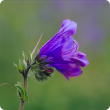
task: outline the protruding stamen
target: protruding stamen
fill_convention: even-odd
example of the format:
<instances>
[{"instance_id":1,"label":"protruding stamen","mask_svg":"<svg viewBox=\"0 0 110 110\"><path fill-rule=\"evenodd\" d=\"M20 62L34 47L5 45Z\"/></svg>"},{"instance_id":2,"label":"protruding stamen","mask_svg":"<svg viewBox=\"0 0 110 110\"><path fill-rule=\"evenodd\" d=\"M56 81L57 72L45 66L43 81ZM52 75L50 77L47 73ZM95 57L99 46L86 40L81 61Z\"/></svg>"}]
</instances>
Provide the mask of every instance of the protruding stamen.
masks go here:
<instances>
[{"instance_id":1,"label":"protruding stamen","mask_svg":"<svg viewBox=\"0 0 110 110\"><path fill-rule=\"evenodd\" d=\"M63 54L63 55L70 54L68 53L74 54L77 50L77 49L83 42L82 43L78 45L76 43L76 47L75 48L73 44L73 47L71 50L67 51L64 53ZM70 53L73 51L73 49L76 49L74 53ZM65 48L66 48L66 47L65 46ZM67 53L66 54L66 52L67 52Z\"/></svg>"},{"instance_id":2,"label":"protruding stamen","mask_svg":"<svg viewBox=\"0 0 110 110\"><path fill-rule=\"evenodd\" d=\"M31 54L31 58L36 49L42 37L43 33L42 33L34 49L32 53Z\"/></svg>"},{"instance_id":3,"label":"protruding stamen","mask_svg":"<svg viewBox=\"0 0 110 110\"><path fill-rule=\"evenodd\" d=\"M83 41L82 43L78 45L76 43L76 48L75 46L76 49L74 53L73 54L77 51L77 46L78 48L81 44L82 46Z\"/></svg>"}]
</instances>

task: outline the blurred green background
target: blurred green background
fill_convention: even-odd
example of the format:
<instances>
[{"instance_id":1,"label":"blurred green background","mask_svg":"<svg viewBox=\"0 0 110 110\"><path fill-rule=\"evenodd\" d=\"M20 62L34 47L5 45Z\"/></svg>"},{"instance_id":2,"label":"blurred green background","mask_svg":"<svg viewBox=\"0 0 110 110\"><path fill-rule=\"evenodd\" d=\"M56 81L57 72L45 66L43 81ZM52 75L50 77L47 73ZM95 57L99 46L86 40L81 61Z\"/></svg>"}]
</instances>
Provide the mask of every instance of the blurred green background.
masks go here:
<instances>
[{"instance_id":1,"label":"blurred green background","mask_svg":"<svg viewBox=\"0 0 110 110\"><path fill-rule=\"evenodd\" d=\"M22 81L22 75L18 73L16 69L13 65L13 61L18 65L18 59L22 59L22 50L28 55L28 52L33 50L42 32L43 36L38 47L38 49L59 31L59 30L64 19L70 19L76 22L78 26L76 33L73 37L77 40L79 44L83 42L79 49L79 51L86 53L88 59L90 64L83 69L82 67L83 73L80 77L76 78L70 78L70 81L66 80L63 75L55 70L53 78L47 82L43 84L33 80L28 76L28 89L33 95L37 97L37 100L35 99L29 94L29 103L25 103L24 110L106 110L110 105L110 4L105 0L44 0L4 0L0 5L0 66L0 84L4 83L8 83L13 87L18 81ZM8 85L4 85L0 87L0 106L5 110L18 110L19 104L20 104L20 100L15 89L11 89Z\"/></svg>"}]
</instances>

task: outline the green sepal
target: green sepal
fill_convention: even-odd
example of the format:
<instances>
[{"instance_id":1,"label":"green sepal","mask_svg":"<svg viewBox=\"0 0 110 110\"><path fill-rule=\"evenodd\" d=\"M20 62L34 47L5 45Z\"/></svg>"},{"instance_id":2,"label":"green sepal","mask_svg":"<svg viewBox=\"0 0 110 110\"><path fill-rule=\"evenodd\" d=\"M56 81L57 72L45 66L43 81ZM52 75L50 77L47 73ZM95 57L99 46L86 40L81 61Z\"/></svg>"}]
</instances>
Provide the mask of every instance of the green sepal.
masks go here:
<instances>
[{"instance_id":1,"label":"green sepal","mask_svg":"<svg viewBox=\"0 0 110 110\"><path fill-rule=\"evenodd\" d=\"M22 55L23 53L23 58L26 63L28 60L28 59L25 53L24 54L24 50L23 52Z\"/></svg>"},{"instance_id":2,"label":"green sepal","mask_svg":"<svg viewBox=\"0 0 110 110\"><path fill-rule=\"evenodd\" d=\"M22 64L22 69L25 73L25 71L27 67L27 64L23 59Z\"/></svg>"},{"instance_id":3,"label":"green sepal","mask_svg":"<svg viewBox=\"0 0 110 110\"><path fill-rule=\"evenodd\" d=\"M27 65L30 65L32 61L32 58L31 53L30 51L27 57L26 55L23 50L23 54L22 52L24 61Z\"/></svg>"},{"instance_id":4,"label":"green sepal","mask_svg":"<svg viewBox=\"0 0 110 110\"><path fill-rule=\"evenodd\" d=\"M32 60L31 52L29 52L28 57L28 62L27 62L28 64L29 66Z\"/></svg>"},{"instance_id":5,"label":"green sepal","mask_svg":"<svg viewBox=\"0 0 110 110\"><path fill-rule=\"evenodd\" d=\"M44 57L38 60L38 62L41 62L45 61L47 56Z\"/></svg>"},{"instance_id":6,"label":"green sepal","mask_svg":"<svg viewBox=\"0 0 110 110\"><path fill-rule=\"evenodd\" d=\"M39 64L37 61L36 61L34 65L31 65L31 67L32 71L36 69Z\"/></svg>"},{"instance_id":7,"label":"green sepal","mask_svg":"<svg viewBox=\"0 0 110 110\"><path fill-rule=\"evenodd\" d=\"M22 68L21 68L14 63L14 65L20 73L23 73Z\"/></svg>"},{"instance_id":8,"label":"green sepal","mask_svg":"<svg viewBox=\"0 0 110 110\"><path fill-rule=\"evenodd\" d=\"M47 56L44 57L40 59L40 51L35 58L35 61L41 62L45 61Z\"/></svg>"},{"instance_id":9,"label":"green sepal","mask_svg":"<svg viewBox=\"0 0 110 110\"><path fill-rule=\"evenodd\" d=\"M24 74L27 67L27 65L25 61L23 59L22 62L19 58L19 66L17 66L14 62L14 65L20 73Z\"/></svg>"},{"instance_id":10,"label":"green sepal","mask_svg":"<svg viewBox=\"0 0 110 110\"><path fill-rule=\"evenodd\" d=\"M16 67L19 72L21 72L20 68L17 66L18 65L14 63L15 68Z\"/></svg>"},{"instance_id":11,"label":"green sepal","mask_svg":"<svg viewBox=\"0 0 110 110\"><path fill-rule=\"evenodd\" d=\"M35 58L35 61L38 61L40 56L40 51Z\"/></svg>"},{"instance_id":12,"label":"green sepal","mask_svg":"<svg viewBox=\"0 0 110 110\"><path fill-rule=\"evenodd\" d=\"M22 62L19 58L19 67L21 71L22 69Z\"/></svg>"},{"instance_id":13,"label":"green sepal","mask_svg":"<svg viewBox=\"0 0 110 110\"><path fill-rule=\"evenodd\" d=\"M51 61L49 62L43 62L39 64L41 65L45 65L51 63Z\"/></svg>"},{"instance_id":14,"label":"green sepal","mask_svg":"<svg viewBox=\"0 0 110 110\"><path fill-rule=\"evenodd\" d=\"M18 82L18 83L14 85L17 87L19 93L20 92L21 93L21 97L20 98L27 102L28 102L28 98L26 89L22 86L23 85Z\"/></svg>"},{"instance_id":15,"label":"green sepal","mask_svg":"<svg viewBox=\"0 0 110 110\"><path fill-rule=\"evenodd\" d=\"M31 65L32 67L36 67L40 64L36 61L35 65Z\"/></svg>"}]
</instances>

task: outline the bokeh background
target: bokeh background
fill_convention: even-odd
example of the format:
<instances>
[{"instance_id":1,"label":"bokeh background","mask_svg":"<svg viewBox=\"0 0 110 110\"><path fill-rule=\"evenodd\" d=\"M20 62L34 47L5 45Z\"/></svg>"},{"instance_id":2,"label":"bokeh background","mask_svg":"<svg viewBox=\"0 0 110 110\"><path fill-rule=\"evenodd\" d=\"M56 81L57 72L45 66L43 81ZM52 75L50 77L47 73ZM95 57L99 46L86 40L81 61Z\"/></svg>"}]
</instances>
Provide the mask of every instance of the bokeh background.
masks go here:
<instances>
[{"instance_id":1,"label":"bokeh background","mask_svg":"<svg viewBox=\"0 0 110 110\"><path fill-rule=\"evenodd\" d=\"M29 51L33 52L32 51L36 44L42 32L43 33L43 37L39 44L38 49L59 31L59 30L64 19L70 19L76 22L78 26L76 33L73 37L77 40L79 44L83 42L79 49L79 51L86 53L88 59L90 64L83 69L82 67L83 73L80 77L76 78L70 78L70 81L66 80L63 75L55 70L53 78L47 82L43 83L39 83L35 81L28 77L28 89L37 99L33 98L29 93L29 103L25 103L24 110L107 110L110 105L110 4L105 0L44 0L4 0L0 5L0 66L0 84L4 83L8 83L13 87L18 81L22 81L22 75L18 73L16 69L13 65L13 61L18 65L18 59L22 59L22 51L24 51L27 55ZM20 102L16 89L11 89L8 85L4 85L0 87L0 106L5 110L18 110Z\"/></svg>"}]
</instances>

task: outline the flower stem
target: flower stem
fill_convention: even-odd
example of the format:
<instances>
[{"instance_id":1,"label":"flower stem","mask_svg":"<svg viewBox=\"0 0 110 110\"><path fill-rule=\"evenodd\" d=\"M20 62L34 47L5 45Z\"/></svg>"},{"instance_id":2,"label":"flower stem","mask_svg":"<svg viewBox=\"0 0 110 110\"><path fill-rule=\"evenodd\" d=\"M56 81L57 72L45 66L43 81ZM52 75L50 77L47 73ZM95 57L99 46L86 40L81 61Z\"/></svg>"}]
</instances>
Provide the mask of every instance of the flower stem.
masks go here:
<instances>
[{"instance_id":1,"label":"flower stem","mask_svg":"<svg viewBox=\"0 0 110 110\"><path fill-rule=\"evenodd\" d=\"M23 74L21 75L23 75L24 87L27 91L27 78L28 72L30 68L30 66L27 66L26 72ZM22 110L24 106L25 100L21 99L20 106L19 105L19 110ZM21 93L19 93L20 98L21 97Z\"/></svg>"},{"instance_id":2,"label":"flower stem","mask_svg":"<svg viewBox=\"0 0 110 110\"><path fill-rule=\"evenodd\" d=\"M21 104L20 102L19 110L22 110L24 105L25 100L24 102L22 98L21 100Z\"/></svg>"}]
</instances>

